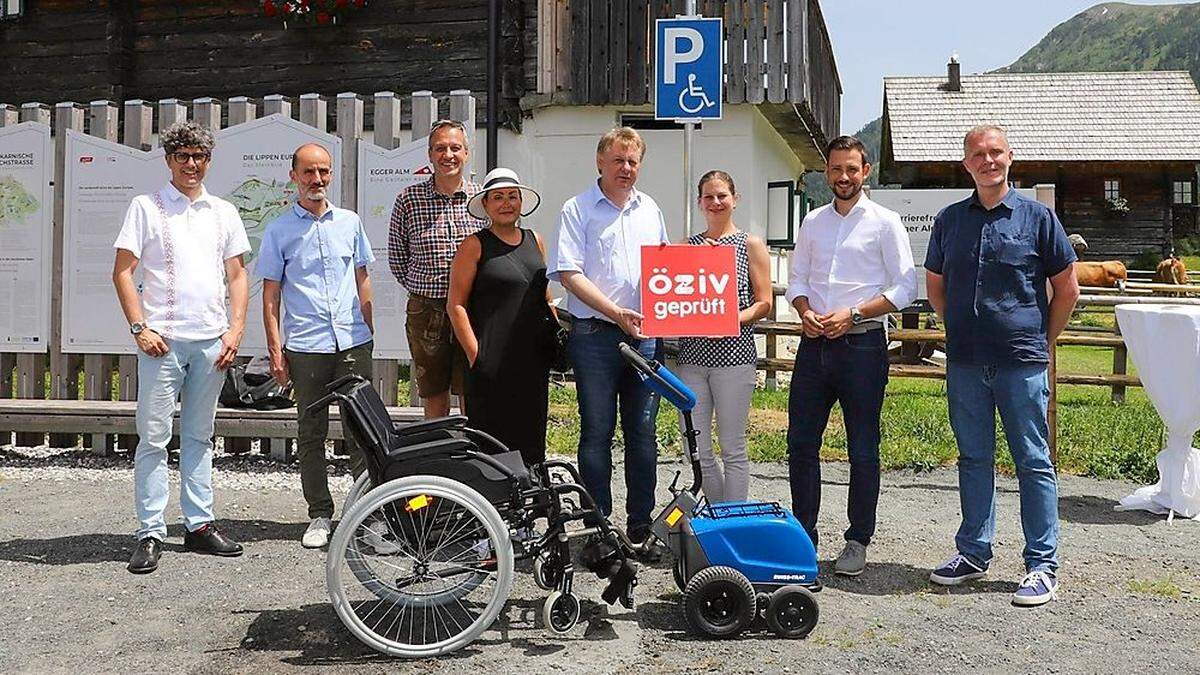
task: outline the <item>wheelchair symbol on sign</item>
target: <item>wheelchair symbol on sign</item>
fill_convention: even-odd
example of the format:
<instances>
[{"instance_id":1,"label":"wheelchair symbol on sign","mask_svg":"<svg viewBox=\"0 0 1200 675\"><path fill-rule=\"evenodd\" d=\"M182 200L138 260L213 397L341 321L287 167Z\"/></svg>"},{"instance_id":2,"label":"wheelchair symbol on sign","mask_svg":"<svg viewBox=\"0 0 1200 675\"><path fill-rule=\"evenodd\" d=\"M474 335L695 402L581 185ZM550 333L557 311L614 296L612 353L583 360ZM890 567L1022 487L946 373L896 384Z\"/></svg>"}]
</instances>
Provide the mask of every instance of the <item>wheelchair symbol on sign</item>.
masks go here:
<instances>
[{"instance_id":1,"label":"wheelchair symbol on sign","mask_svg":"<svg viewBox=\"0 0 1200 675\"><path fill-rule=\"evenodd\" d=\"M688 76L688 83L687 87L681 90L679 96L679 106L685 113L694 114L705 108L712 107L716 104L709 99L704 89L696 84L697 75L691 72ZM685 100L690 98L696 103L690 106Z\"/></svg>"}]
</instances>

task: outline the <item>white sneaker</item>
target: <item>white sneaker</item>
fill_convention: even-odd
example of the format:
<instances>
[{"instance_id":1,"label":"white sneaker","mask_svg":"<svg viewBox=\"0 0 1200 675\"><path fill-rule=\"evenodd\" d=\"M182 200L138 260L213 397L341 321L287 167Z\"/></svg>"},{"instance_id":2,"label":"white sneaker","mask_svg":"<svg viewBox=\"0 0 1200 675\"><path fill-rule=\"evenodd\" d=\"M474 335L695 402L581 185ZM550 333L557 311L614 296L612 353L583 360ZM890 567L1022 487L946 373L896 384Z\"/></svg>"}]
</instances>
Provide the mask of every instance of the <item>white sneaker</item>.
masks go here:
<instances>
[{"instance_id":1,"label":"white sneaker","mask_svg":"<svg viewBox=\"0 0 1200 675\"><path fill-rule=\"evenodd\" d=\"M320 517L312 520L302 538L301 542L303 547L312 549L319 548L327 545L332 527L331 519Z\"/></svg>"}]
</instances>

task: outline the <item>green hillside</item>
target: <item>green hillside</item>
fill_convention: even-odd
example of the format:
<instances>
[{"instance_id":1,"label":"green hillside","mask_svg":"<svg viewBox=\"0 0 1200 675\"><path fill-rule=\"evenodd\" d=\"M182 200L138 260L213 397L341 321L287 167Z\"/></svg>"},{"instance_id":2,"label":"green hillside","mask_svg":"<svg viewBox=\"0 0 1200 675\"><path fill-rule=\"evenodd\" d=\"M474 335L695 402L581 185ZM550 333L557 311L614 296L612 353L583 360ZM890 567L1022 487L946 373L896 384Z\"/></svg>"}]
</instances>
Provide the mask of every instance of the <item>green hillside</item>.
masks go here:
<instances>
[{"instance_id":1,"label":"green hillside","mask_svg":"<svg viewBox=\"0 0 1200 675\"><path fill-rule=\"evenodd\" d=\"M1094 6L1056 27L1044 38L1015 62L996 72L1048 72L1166 70L1187 70L1200 84L1200 3L1169 5L1135 5L1113 2Z\"/></svg>"}]
</instances>

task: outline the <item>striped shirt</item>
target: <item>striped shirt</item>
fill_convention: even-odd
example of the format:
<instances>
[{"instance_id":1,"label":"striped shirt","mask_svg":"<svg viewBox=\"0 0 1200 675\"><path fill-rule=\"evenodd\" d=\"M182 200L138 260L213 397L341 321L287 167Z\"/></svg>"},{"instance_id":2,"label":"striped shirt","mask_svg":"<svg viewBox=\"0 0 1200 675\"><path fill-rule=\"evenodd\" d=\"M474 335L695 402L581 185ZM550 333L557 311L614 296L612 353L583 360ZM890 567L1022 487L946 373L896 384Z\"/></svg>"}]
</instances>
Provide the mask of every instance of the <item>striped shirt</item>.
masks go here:
<instances>
[{"instance_id":1,"label":"striped shirt","mask_svg":"<svg viewBox=\"0 0 1200 675\"><path fill-rule=\"evenodd\" d=\"M465 180L453 195L445 195L437 192L433 176L427 181L410 186L397 197L391 214L388 241L388 256L390 269L396 278L410 293L434 299L445 299L448 295L450 265L454 255L462 240L486 226L486 222L470 216L467 210L467 202L481 189L477 183Z\"/></svg>"}]
</instances>

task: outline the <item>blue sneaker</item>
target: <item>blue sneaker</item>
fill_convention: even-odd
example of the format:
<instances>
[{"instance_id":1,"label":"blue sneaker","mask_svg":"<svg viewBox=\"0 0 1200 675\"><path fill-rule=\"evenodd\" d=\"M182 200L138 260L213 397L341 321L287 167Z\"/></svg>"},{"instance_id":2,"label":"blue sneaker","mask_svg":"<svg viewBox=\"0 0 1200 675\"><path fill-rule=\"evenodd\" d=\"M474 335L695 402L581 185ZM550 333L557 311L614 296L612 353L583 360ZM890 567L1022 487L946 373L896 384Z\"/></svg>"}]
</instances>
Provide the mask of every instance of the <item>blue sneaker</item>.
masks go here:
<instances>
[{"instance_id":1,"label":"blue sneaker","mask_svg":"<svg viewBox=\"0 0 1200 675\"><path fill-rule=\"evenodd\" d=\"M947 586L952 586L983 577L987 574L987 568L977 566L961 554L956 554L943 563L930 574L930 581L936 584Z\"/></svg>"},{"instance_id":2,"label":"blue sneaker","mask_svg":"<svg viewBox=\"0 0 1200 675\"><path fill-rule=\"evenodd\" d=\"M1030 607L1043 605L1056 598L1057 589L1059 585L1055 573L1045 570L1035 570L1028 573L1021 582L1017 590L1012 597L1012 605Z\"/></svg>"}]
</instances>

